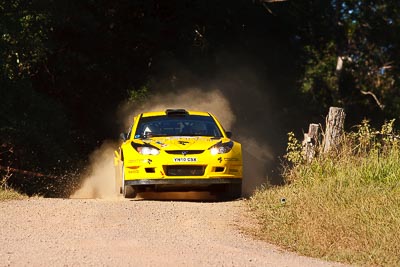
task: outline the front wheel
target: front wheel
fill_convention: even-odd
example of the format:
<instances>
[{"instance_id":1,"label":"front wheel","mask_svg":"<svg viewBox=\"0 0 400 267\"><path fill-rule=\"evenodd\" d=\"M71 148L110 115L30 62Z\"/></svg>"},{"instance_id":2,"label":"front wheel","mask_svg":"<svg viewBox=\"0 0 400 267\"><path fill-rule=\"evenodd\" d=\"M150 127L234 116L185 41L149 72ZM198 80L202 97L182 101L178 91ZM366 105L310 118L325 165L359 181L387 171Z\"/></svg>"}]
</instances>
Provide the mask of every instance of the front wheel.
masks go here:
<instances>
[{"instance_id":1,"label":"front wheel","mask_svg":"<svg viewBox=\"0 0 400 267\"><path fill-rule=\"evenodd\" d=\"M136 191L133 186L129 185L125 185L125 178L124 163L122 163L122 176L121 189L121 193L122 193L124 198L135 198L137 194Z\"/></svg>"},{"instance_id":2,"label":"front wheel","mask_svg":"<svg viewBox=\"0 0 400 267\"><path fill-rule=\"evenodd\" d=\"M130 185L127 185L123 186L123 194L124 198L135 198L137 194L137 193L134 188L134 187Z\"/></svg>"},{"instance_id":3,"label":"front wheel","mask_svg":"<svg viewBox=\"0 0 400 267\"><path fill-rule=\"evenodd\" d=\"M223 197L226 200L234 200L240 198L242 194L242 183L236 183L234 184L230 184L226 185Z\"/></svg>"}]
</instances>

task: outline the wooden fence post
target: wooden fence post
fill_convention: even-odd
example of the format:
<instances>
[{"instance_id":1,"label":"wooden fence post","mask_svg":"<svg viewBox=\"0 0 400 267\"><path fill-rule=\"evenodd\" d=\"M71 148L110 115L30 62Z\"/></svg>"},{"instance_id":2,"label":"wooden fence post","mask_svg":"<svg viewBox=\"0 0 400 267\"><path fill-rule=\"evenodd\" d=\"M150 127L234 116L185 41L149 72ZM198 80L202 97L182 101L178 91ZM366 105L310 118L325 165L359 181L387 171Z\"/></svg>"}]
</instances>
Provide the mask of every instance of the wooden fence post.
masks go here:
<instances>
[{"instance_id":1,"label":"wooden fence post","mask_svg":"<svg viewBox=\"0 0 400 267\"><path fill-rule=\"evenodd\" d=\"M318 133L319 125L317 124L310 124L309 127L308 133L304 133L304 139L302 143L303 147L303 158L309 163L314 158L316 154L316 150L318 143Z\"/></svg>"},{"instance_id":2,"label":"wooden fence post","mask_svg":"<svg viewBox=\"0 0 400 267\"><path fill-rule=\"evenodd\" d=\"M336 149L338 146L340 142L342 135L344 132L344 127L345 113L343 108L334 107L330 107L328 117L327 115L326 124L326 128L324 140L323 145L323 152L326 153L330 151L332 149Z\"/></svg>"}]
</instances>

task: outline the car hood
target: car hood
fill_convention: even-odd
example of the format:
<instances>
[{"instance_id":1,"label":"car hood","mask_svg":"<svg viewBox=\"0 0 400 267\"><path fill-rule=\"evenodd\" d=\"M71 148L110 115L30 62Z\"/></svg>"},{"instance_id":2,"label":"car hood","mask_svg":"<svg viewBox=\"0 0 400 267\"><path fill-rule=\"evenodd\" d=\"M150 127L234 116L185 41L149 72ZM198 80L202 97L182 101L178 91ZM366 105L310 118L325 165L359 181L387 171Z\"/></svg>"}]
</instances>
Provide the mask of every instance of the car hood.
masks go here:
<instances>
[{"instance_id":1,"label":"car hood","mask_svg":"<svg viewBox=\"0 0 400 267\"><path fill-rule=\"evenodd\" d=\"M201 137L197 137L183 136L181 137L155 137L143 140L133 141L138 143L149 144L158 148L162 150L204 150L208 149L214 145L221 142L227 142L231 140L227 138L223 138Z\"/></svg>"}]
</instances>

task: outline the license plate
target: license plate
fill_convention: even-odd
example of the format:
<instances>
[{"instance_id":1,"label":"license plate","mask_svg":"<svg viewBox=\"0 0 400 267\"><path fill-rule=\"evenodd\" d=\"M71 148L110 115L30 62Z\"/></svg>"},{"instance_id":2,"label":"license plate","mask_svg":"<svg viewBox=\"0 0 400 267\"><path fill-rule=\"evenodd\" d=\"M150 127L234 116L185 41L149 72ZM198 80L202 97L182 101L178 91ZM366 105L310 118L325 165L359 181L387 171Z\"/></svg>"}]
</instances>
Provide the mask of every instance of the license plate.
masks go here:
<instances>
[{"instance_id":1,"label":"license plate","mask_svg":"<svg viewBox=\"0 0 400 267\"><path fill-rule=\"evenodd\" d=\"M174 162L178 162L176 163L183 162L197 162L197 158L191 157L185 157L183 158L174 158Z\"/></svg>"}]
</instances>

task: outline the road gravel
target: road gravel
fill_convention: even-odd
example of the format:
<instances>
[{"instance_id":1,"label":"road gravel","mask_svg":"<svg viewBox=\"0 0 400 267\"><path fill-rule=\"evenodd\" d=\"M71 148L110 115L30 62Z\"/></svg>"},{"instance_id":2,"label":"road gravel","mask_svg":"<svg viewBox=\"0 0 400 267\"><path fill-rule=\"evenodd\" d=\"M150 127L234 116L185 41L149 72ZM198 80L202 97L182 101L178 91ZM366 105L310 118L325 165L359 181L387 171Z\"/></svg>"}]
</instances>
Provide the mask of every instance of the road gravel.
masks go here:
<instances>
[{"instance_id":1,"label":"road gravel","mask_svg":"<svg viewBox=\"0 0 400 267\"><path fill-rule=\"evenodd\" d=\"M343 266L338 264L300 256L282 250L248 235L243 229L250 226L245 201L219 202L204 202L110 199L65 199L31 198L23 200L0 202L0 266Z\"/></svg>"}]
</instances>

